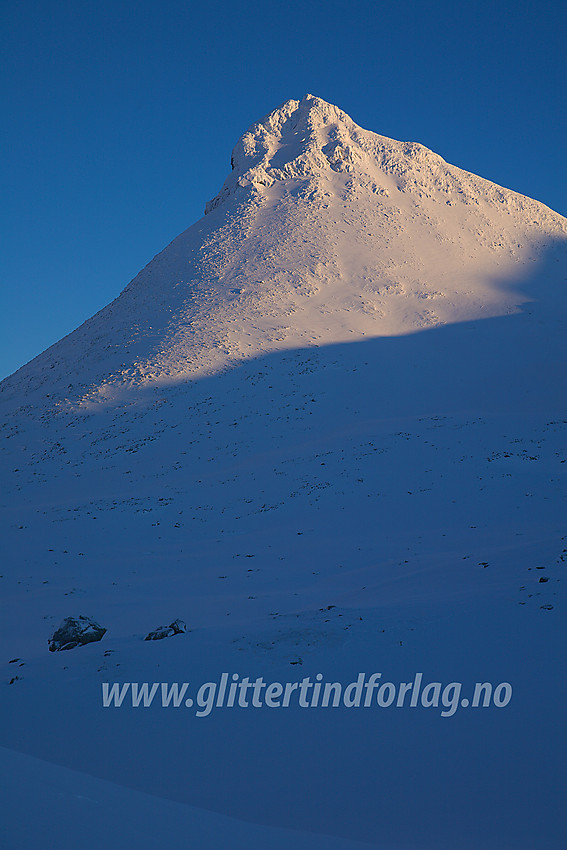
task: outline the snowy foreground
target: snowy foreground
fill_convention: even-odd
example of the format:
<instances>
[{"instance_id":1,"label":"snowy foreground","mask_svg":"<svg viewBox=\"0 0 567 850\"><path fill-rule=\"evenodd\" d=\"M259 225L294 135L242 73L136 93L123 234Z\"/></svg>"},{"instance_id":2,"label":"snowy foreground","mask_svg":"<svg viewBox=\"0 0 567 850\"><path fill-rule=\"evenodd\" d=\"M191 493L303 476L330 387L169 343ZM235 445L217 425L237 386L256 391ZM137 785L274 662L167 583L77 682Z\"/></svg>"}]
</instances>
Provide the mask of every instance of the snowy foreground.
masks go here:
<instances>
[{"instance_id":1,"label":"snowy foreground","mask_svg":"<svg viewBox=\"0 0 567 850\"><path fill-rule=\"evenodd\" d=\"M336 107L310 96L287 103L248 130L232 153L232 173L204 216L155 258L112 304L0 385L2 567L0 760L5 783L0 835L6 848L80 847L303 848L410 850L557 850L565 846L565 570L567 563L566 220L542 205L460 170L418 144L397 142L361 129ZM355 683L360 673L381 673L381 683L412 683L421 671L423 685L459 683L469 704L476 683L510 684L507 705L411 704L411 690L403 705L359 705L301 705L296 689L289 705L198 708L197 693L203 683L219 683L223 673L270 683ZM161 706L161 689L150 706L102 705L102 683L186 683L194 705ZM48 652L48 640L65 617L91 616L107 630L101 641L63 652ZM188 631L158 641L143 638L180 617Z\"/></svg>"}]
</instances>

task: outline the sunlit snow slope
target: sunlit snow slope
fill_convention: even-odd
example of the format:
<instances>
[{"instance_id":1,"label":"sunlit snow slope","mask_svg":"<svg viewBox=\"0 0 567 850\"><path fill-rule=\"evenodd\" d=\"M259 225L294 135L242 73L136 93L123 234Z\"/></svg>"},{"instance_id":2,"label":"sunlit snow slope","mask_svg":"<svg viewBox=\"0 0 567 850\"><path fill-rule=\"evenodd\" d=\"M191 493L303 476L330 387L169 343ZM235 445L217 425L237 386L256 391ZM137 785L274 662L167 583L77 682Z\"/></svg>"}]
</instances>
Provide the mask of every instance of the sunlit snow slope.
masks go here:
<instances>
[{"instance_id":1,"label":"sunlit snow slope","mask_svg":"<svg viewBox=\"0 0 567 850\"><path fill-rule=\"evenodd\" d=\"M113 303L6 382L3 393L42 386L74 402L97 401L152 382L169 383L218 371L224 367L267 352L408 333L456 322L510 314L532 296L521 289L553 237L563 241L567 232L565 220L545 206L445 163L440 157L417 143L401 143L361 129L341 110L309 94L300 102L291 100L249 129L231 154L233 170L218 196L207 205L207 215L177 238L142 271Z\"/></svg>"},{"instance_id":2,"label":"sunlit snow slope","mask_svg":"<svg viewBox=\"0 0 567 850\"><path fill-rule=\"evenodd\" d=\"M6 823L8 847L34 848L54 834L61 849L79 846L64 825L84 822L84 799L104 813L105 827L80 836L80 847L123 847L134 811L144 818L135 846L156 848L178 836L191 848L376 847L385 850L546 850L564 847L562 742L565 648L566 479L567 465L566 353L567 221L541 204L450 165L419 144L397 142L362 129L337 107L309 95L287 102L246 132L232 153L232 172L204 216L148 264L111 305L0 384L2 544L0 646L3 761L13 780ZM418 670L431 682L511 682L515 696L506 708L462 709L443 719L435 708L220 709L203 719L184 708L102 709L101 682L214 682L223 671L285 683L322 673L326 680L350 683L361 672L381 671L385 681L411 681ZM48 653L47 640L64 616L92 615L108 629L102 641L66 653ZM156 643L142 640L148 631L181 616L191 631ZM36 812L23 833L18 826L24 809Z\"/></svg>"}]
</instances>

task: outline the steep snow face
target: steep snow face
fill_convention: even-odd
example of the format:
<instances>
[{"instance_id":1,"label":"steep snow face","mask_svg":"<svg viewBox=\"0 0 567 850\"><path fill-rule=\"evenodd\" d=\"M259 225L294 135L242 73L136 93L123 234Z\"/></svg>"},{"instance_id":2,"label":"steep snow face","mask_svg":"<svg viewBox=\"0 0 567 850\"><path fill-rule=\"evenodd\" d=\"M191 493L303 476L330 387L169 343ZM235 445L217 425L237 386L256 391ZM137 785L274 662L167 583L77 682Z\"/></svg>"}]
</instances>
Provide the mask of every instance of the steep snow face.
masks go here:
<instances>
[{"instance_id":1,"label":"steep snow face","mask_svg":"<svg viewBox=\"0 0 567 850\"><path fill-rule=\"evenodd\" d=\"M456 168L419 144L394 141L360 128L340 109L308 94L301 101L289 100L245 133L232 153L233 170L218 196L207 205L207 214L154 258L113 303L1 385L5 394L50 385L50 397L79 406L117 397L127 390L211 374L249 358L274 351L411 333L437 326L514 312L531 297L521 286L551 242L566 240L566 220L541 204Z\"/></svg>"}]
</instances>

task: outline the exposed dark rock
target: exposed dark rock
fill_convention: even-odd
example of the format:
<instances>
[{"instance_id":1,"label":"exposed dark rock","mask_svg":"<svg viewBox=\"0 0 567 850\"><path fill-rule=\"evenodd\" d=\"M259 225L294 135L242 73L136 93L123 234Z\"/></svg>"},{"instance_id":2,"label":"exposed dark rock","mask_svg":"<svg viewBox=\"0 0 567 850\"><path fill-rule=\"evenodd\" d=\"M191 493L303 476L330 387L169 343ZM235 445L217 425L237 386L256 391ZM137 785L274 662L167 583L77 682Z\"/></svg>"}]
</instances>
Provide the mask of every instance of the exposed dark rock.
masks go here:
<instances>
[{"instance_id":1,"label":"exposed dark rock","mask_svg":"<svg viewBox=\"0 0 567 850\"><path fill-rule=\"evenodd\" d=\"M145 640L159 640L173 635L185 633L187 629L185 623L180 619L176 619L168 626L160 626L146 636Z\"/></svg>"},{"instance_id":2,"label":"exposed dark rock","mask_svg":"<svg viewBox=\"0 0 567 850\"><path fill-rule=\"evenodd\" d=\"M49 651L55 651L68 650L92 642L100 641L107 630L101 626L91 618L81 615L78 617L67 617L61 624L49 640Z\"/></svg>"}]
</instances>

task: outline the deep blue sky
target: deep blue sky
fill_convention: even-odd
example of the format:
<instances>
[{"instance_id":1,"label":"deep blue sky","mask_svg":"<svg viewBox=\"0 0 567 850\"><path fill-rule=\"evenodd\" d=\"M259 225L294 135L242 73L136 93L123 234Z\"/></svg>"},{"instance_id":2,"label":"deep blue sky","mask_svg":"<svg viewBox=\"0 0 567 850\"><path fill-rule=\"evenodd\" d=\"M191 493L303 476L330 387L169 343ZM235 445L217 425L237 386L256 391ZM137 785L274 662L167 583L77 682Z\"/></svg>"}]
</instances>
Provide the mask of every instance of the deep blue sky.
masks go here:
<instances>
[{"instance_id":1,"label":"deep blue sky","mask_svg":"<svg viewBox=\"0 0 567 850\"><path fill-rule=\"evenodd\" d=\"M3 201L2 306L0 321L0 378L11 372L107 304L167 242L200 217L206 201L216 194L230 168L230 151L245 128L287 99L310 92L340 106L361 126L397 139L419 141L461 167L540 200L567 215L565 59L567 8L563 2L409 0L244 2L202 2L106 0L21 0L3 4L0 14L1 85Z\"/></svg>"}]
</instances>

